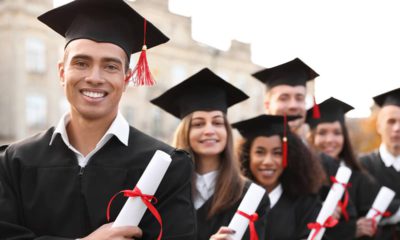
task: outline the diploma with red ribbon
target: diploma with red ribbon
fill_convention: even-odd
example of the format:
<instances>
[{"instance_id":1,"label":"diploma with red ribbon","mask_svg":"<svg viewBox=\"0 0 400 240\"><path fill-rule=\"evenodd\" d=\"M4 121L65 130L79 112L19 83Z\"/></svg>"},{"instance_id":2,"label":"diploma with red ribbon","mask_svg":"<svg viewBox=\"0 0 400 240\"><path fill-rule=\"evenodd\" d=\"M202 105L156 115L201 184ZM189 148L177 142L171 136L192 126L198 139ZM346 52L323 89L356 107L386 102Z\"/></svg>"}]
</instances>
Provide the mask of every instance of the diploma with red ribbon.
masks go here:
<instances>
[{"instance_id":1,"label":"diploma with red ribbon","mask_svg":"<svg viewBox=\"0 0 400 240\"><path fill-rule=\"evenodd\" d=\"M265 193L265 189L257 184L252 183L246 193L239 206L237 211L233 217L228 227L236 232L230 237L234 240L239 240L243 237L248 225L250 229L250 240L258 240L258 238L254 223L258 218L256 211Z\"/></svg>"},{"instance_id":2,"label":"diploma with red ribbon","mask_svg":"<svg viewBox=\"0 0 400 240\"><path fill-rule=\"evenodd\" d=\"M386 210L391 202L395 196L395 192L387 187L383 186L380 190L375 199L371 208L368 212L366 216L366 218L371 219L375 222L374 226L375 225L380 221L382 217L386 217L390 216L390 213L386 212Z\"/></svg>"},{"instance_id":3,"label":"diploma with red ribbon","mask_svg":"<svg viewBox=\"0 0 400 240\"><path fill-rule=\"evenodd\" d=\"M349 200L349 195L348 188L351 187L351 183L342 183L337 180L334 176L331 176L330 178L332 183L335 184L333 183L341 184L345 189L344 197L343 201L339 201L338 204L338 205L341 209L341 212L346 221L347 221L349 220L349 216L347 212L347 208Z\"/></svg>"},{"instance_id":4,"label":"diploma with red ribbon","mask_svg":"<svg viewBox=\"0 0 400 240\"><path fill-rule=\"evenodd\" d=\"M345 186L348 182L352 173L351 169L345 166L340 166L337 172L335 178L337 183L333 183L323 205L320 211L316 221L322 227L319 229L313 228L308 236L308 240L320 240L325 232L325 228L329 225L326 225L328 218L332 216L337 206L345 191ZM330 224L329 227L334 227L332 226Z\"/></svg>"},{"instance_id":5,"label":"diploma with red ribbon","mask_svg":"<svg viewBox=\"0 0 400 240\"><path fill-rule=\"evenodd\" d=\"M159 150L157 150L143 173L136 186L133 190L123 190L113 196L108 204L107 213L107 217L109 220L109 211L112 201L118 194L123 193L125 197L129 197L116 219L112 227L125 226L138 226L147 208L152 213L160 224L161 228L158 239L161 239L162 231L162 222L161 217L156 209L153 205L158 200L153 197L171 162L171 158L169 154Z\"/></svg>"}]
</instances>

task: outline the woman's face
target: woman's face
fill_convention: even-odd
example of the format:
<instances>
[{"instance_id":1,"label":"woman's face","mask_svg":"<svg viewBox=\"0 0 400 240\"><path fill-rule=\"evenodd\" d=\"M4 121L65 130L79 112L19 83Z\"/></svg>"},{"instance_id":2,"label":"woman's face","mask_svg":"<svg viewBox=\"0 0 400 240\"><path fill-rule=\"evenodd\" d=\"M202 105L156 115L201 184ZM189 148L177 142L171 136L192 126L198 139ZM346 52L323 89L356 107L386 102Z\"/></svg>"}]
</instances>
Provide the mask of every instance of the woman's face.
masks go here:
<instances>
[{"instance_id":1,"label":"woman's face","mask_svg":"<svg viewBox=\"0 0 400 240\"><path fill-rule=\"evenodd\" d=\"M336 121L332 123L322 123L318 124L315 130L314 144L317 149L322 152L336 159L338 158L340 153L342 150L344 142L344 138L341 126L339 122L340 121Z\"/></svg>"},{"instance_id":2,"label":"woman's face","mask_svg":"<svg viewBox=\"0 0 400 240\"><path fill-rule=\"evenodd\" d=\"M225 126L225 121L223 112L219 111L195 111L192 115L190 126L189 137L190 146L195 154L200 157L213 157L218 155L223 152L226 146L227 142L227 130Z\"/></svg>"},{"instance_id":3,"label":"woman's face","mask_svg":"<svg viewBox=\"0 0 400 240\"><path fill-rule=\"evenodd\" d=\"M268 137L260 136L255 138L250 148L250 170L256 181L264 187L270 192L279 184L279 178L283 172L282 159L282 142L279 135L275 135Z\"/></svg>"}]
</instances>

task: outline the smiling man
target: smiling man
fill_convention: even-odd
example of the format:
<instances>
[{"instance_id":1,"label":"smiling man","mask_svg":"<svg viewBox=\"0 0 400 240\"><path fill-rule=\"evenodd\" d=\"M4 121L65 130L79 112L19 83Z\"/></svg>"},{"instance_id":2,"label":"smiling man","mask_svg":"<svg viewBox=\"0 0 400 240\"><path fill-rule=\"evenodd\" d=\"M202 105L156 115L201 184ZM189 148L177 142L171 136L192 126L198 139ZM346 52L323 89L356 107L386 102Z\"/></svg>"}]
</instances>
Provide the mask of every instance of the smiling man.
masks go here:
<instances>
[{"instance_id":1,"label":"smiling man","mask_svg":"<svg viewBox=\"0 0 400 240\"><path fill-rule=\"evenodd\" d=\"M148 31L147 48L165 43L169 39L148 21L146 31L144 27L145 19L121 0L76 0L68 4L52 10L40 16L39 20L66 38L66 43L64 55L58 66L60 81L70 105L70 111L63 116L57 126L29 138L1 148L0 157L0 239L124 239L140 238L155 240L162 230L162 239L193 239L195 235L195 218L193 205L191 199L191 183L192 162L188 155L144 134L130 126L118 110L119 103L132 72L128 67L131 54L142 50L143 33ZM170 154L173 160L155 195L158 201L154 204L162 219L162 227L148 210L138 227L125 227L111 228L111 224L107 224L106 215L107 204L113 195L122 190L131 189L135 186L154 153L159 149ZM115 219L125 200L121 197L114 201L110 218Z\"/></svg>"},{"instance_id":2,"label":"smiling man","mask_svg":"<svg viewBox=\"0 0 400 240\"><path fill-rule=\"evenodd\" d=\"M264 69L253 74L254 77L266 85L266 89L264 105L266 113L272 115L277 115L300 116L302 117L289 122L289 125L292 131L304 139L306 135L306 130L304 125L306 112L306 96L307 92L306 85L307 81L313 80L320 75L298 58L293 59L293 60L271 68Z\"/></svg>"}]
</instances>

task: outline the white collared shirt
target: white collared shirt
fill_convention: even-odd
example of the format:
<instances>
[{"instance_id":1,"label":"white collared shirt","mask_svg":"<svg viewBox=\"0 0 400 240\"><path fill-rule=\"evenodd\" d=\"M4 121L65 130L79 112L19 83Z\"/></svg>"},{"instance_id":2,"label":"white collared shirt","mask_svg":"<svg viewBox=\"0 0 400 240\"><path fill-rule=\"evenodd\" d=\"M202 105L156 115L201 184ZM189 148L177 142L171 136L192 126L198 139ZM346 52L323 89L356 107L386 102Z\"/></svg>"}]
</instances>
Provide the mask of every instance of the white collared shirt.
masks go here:
<instances>
[{"instance_id":1,"label":"white collared shirt","mask_svg":"<svg viewBox=\"0 0 400 240\"><path fill-rule=\"evenodd\" d=\"M49 145L52 145L54 139L57 134L60 134L62 139L69 149L73 151L78 159L78 163L82 168L86 166L92 156L98 151L110 140L112 136L116 136L124 145L128 146L129 132L129 124L125 119L119 111L116 117L107 131L97 144L95 148L91 152L85 156L70 144L66 129L66 127L70 120L70 114L66 113L60 120L51 138Z\"/></svg>"},{"instance_id":2,"label":"white collared shirt","mask_svg":"<svg viewBox=\"0 0 400 240\"><path fill-rule=\"evenodd\" d=\"M386 167L391 167L392 165L394 169L398 172L400 172L400 156L395 157L388 151L386 145L384 145L383 142L380 146L379 151L381 157Z\"/></svg>"},{"instance_id":3,"label":"white collared shirt","mask_svg":"<svg viewBox=\"0 0 400 240\"><path fill-rule=\"evenodd\" d=\"M216 179L218 175L219 171L217 169L216 171L212 171L202 175L195 173L195 177L196 187L194 196L193 200L194 202L194 206L196 210L200 208L214 193L215 191L215 187Z\"/></svg>"},{"instance_id":4,"label":"white collared shirt","mask_svg":"<svg viewBox=\"0 0 400 240\"><path fill-rule=\"evenodd\" d=\"M270 208L272 209L278 201L280 198L283 192L283 189L281 184L280 184L274 188L268 195L270 200Z\"/></svg>"}]
</instances>

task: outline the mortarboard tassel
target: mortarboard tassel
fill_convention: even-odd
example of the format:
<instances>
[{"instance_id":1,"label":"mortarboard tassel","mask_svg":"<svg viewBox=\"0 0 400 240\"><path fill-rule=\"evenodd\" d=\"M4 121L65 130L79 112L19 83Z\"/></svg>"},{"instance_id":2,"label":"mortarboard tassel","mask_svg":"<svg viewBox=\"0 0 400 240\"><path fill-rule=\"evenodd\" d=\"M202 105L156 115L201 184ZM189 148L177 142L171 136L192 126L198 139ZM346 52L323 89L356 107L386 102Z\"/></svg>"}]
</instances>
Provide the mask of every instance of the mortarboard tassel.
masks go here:
<instances>
[{"instance_id":1,"label":"mortarboard tassel","mask_svg":"<svg viewBox=\"0 0 400 240\"><path fill-rule=\"evenodd\" d=\"M315 95L313 97L313 118L315 119L319 119L320 117L320 111L319 106L316 102Z\"/></svg>"},{"instance_id":2,"label":"mortarboard tassel","mask_svg":"<svg viewBox=\"0 0 400 240\"><path fill-rule=\"evenodd\" d=\"M286 131L288 130L286 129L287 123L287 117L285 112L284 117L284 128L283 132L282 147L282 152L283 150L282 157L282 164L283 168L286 168L287 166L287 157L288 153L287 136Z\"/></svg>"},{"instance_id":3,"label":"mortarboard tassel","mask_svg":"<svg viewBox=\"0 0 400 240\"><path fill-rule=\"evenodd\" d=\"M147 51L146 40L146 30L147 22L145 18L144 20L144 42L140 56L137 64L133 70L132 76L133 80L133 84L136 86L143 86L141 85L151 86L155 84L155 81L150 71L148 64L146 52Z\"/></svg>"}]
</instances>

